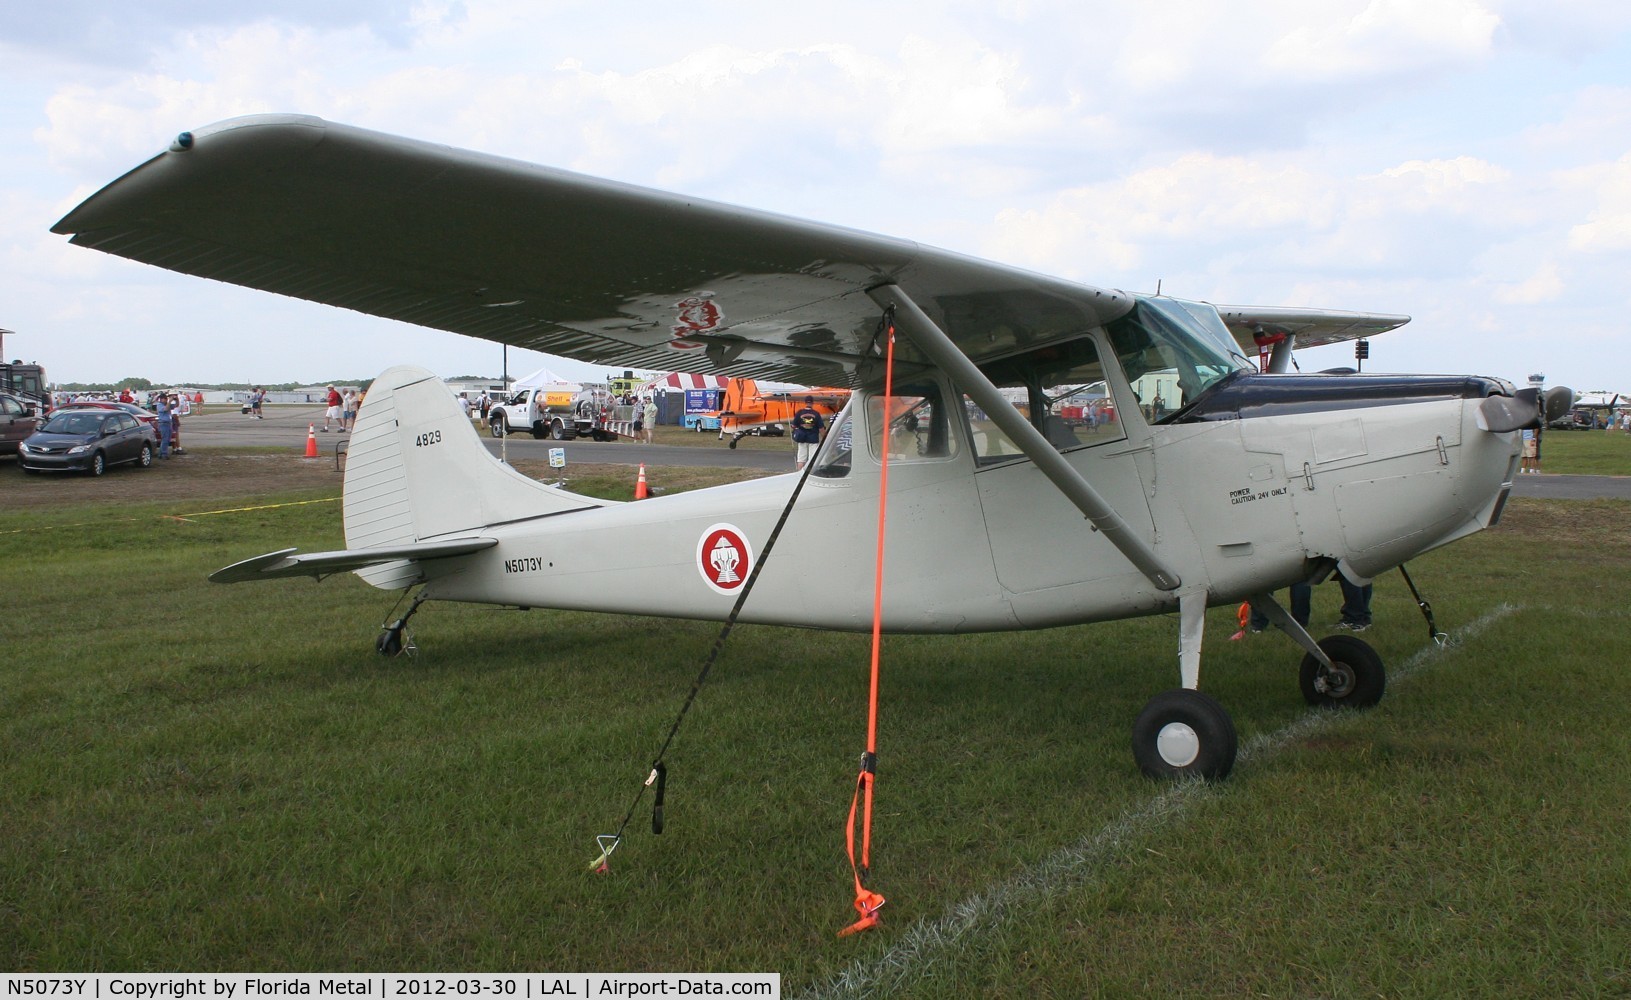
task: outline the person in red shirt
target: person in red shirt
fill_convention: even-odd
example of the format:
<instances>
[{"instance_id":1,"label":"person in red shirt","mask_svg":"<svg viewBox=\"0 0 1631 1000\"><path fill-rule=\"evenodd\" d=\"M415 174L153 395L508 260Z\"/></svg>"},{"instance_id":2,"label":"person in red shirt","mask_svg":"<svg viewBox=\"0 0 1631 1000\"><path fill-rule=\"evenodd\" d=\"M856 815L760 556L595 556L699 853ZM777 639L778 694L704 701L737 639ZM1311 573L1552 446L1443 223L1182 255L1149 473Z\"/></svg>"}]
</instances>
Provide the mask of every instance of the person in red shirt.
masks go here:
<instances>
[{"instance_id":1,"label":"person in red shirt","mask_svg":"<svg viewBox=\"0 0 1631 1000\"><path fill-rule=\"evenodd\" d=\"M342 416L342 397L335 387L330 385L327 390L325 417L323 432L330 431L330 421L341 422L340 432L346 432Z\"/></svg>"}]
</instances>

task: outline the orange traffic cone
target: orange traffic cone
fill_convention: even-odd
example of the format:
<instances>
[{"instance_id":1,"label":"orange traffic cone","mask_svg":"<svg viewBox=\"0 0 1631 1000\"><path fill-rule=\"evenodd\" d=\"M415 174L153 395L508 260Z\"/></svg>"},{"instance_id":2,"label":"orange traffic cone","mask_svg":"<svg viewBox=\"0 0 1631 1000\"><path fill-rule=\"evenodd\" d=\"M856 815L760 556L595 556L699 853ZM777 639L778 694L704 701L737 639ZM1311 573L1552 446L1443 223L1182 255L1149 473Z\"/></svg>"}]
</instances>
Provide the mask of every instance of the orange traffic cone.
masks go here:
<instances>
[{"instance_id":1,"label":"orange traffic cone","mask_svg":"<svg viewBox=\"0 0 1631 1000\"><path fill-rule=\"evenodd\" d=\"M645 469L642 462L639 467L634 497L635 501L648 498L648 489Z\"/></svg>"},{"instance_id":2,"label":"orange traffic cone","mask_svg":"<svg viewBox=\"0 0 1631 1000\"><path fill-rule=\"evenodd\" d=\"M315 431L314 424L309 424L308 437L304 458L315 458L319 457L318 445L315 436Z\"/></svg>"}]
</instances>

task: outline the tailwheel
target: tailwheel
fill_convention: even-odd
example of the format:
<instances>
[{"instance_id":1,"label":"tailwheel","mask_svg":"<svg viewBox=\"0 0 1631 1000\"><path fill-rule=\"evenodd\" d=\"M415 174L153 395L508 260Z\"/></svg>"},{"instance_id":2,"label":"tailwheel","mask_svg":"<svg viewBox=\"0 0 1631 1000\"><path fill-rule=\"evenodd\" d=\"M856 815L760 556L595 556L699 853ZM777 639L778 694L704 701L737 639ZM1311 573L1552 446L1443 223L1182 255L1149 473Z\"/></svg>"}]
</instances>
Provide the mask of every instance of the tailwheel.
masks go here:
<instances>
[{"instance_id":1,"label":"tailwheel","mask_svg":"<svg viewBox=\"0 0 1631 1000\"><path fill-rule=\"evenodd\" d=\"M1134 725L1132 739L1134 757L1142 771L1151 778L1200 777L1217 780L1226 777L1232 768L1237 753L1237 735L1230 716L1216 700L1196 690L1176 689L1160 693L1146 705Z\"/></svg>"},{"instance_id":2,"label":"tailwheel","mask_svg":"<svg viewBox=\"0 0 1631 1000\"><path fill-rule=\"evenodd\" d=\"M381 655L393 657L405 654L411 656L417 652L417 648L406 630L407 623L423 602L428 599L423 588L411 603L406 613L383 626L376 640L376 651Z\"/></svg>"},{"instance_id":3,"label":"tailwheel","mask_svg":"<svg viewBox=\"0 0 1631 1000\"><path fill-rule=\"evenodd\" d=\"M404 629L400 627L386 627L376 639L376 651L381 655L393 657L402 654L404 647Z\"/></svg>"},{"instance_id":4,"label":"tailwheel","mask_svg":"<svg viewBox=\"0 0 1631 1000\"><path fill-rule=\"evenodd\" d=\"M1321 640L1318 645L1332 662L1332 667L1327 667L1311 654L1304 655L1300 669L1300 684L1307 704L1319 706L1365 708L1373 706L1381 700L1385 689L1385 670L1381 659L1371 646L1354 636L1334 635Z\"/></svg>"}]
</instances>

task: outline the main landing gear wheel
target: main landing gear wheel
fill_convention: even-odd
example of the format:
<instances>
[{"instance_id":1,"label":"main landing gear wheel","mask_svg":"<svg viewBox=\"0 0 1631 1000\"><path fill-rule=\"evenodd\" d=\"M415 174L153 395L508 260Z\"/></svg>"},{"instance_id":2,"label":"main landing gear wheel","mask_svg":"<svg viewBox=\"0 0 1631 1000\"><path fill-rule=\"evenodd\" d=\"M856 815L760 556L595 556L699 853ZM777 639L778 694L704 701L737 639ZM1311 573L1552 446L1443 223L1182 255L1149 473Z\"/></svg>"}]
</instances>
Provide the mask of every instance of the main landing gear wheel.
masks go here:
<instances>
[{"instance_id":1,"label":"main landing gear wheel","mask_svg":"<svg viewBox=\"0 0 1631 1000\"><path fill-rule=\"evenodd\" d=\"M1300 684L1307 704L1318 706L1366 708L1373 706L1381 700L1385 689L1385 671L1381 658L1368 644L1354 636L1334 635L1321 640L1318 644L1332 662L1334 668L1327 668L1311 654L1305 654L1300 667Z\"/></svg>"},{"instance_id":2,"label":"main landing gear wheel","mask_svg":"<svg viewBox=\"0 0 1631 1000\"><path fill-rule=\"evenodd\" d=\"M1230 716L1216 700L1196 690L1176 689L1160 693L1148 703L1134 724L1132 738L1134 757L1143 773L1152 778L1200 777L1217 780L1226 777L1232 768L1237 752L1237 735Z\"/></svg>"}]
</instances>

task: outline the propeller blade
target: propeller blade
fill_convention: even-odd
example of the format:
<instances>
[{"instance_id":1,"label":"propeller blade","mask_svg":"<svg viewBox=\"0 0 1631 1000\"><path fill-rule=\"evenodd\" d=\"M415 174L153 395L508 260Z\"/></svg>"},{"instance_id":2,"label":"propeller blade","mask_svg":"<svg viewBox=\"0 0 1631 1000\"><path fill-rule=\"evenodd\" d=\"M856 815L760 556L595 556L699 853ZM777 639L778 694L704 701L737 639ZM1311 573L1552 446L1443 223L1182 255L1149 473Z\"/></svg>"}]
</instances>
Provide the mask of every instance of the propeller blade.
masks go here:
<instances>
[{"instance_id":1,"label":"propeller blade","mask_svg":"<svg viewBox=\"0 0 1631 1000\"><path fill-rule=\"evenodd\" d=\"M1542 404L1546 421L1549 422L1558 419L1564 415L1573 407L1575 396L1572 390L1564 386L1556 386L1545 391Z\"/></svg>"},{"instance_id":2,"label":"propeller blade","mask_svg":"<svg viewBox=\"0 0 1631 1000\"><path fill-rule=\"evenodd\" d=\"M1540 426L1541 410L1538 389L1528 388L1519 390L1512 396L1492 396L1485 398L1479 408L1478 421L1480 428L1495 433L1509 432L1528 427Z\"/></svg>"}]
</instances>

